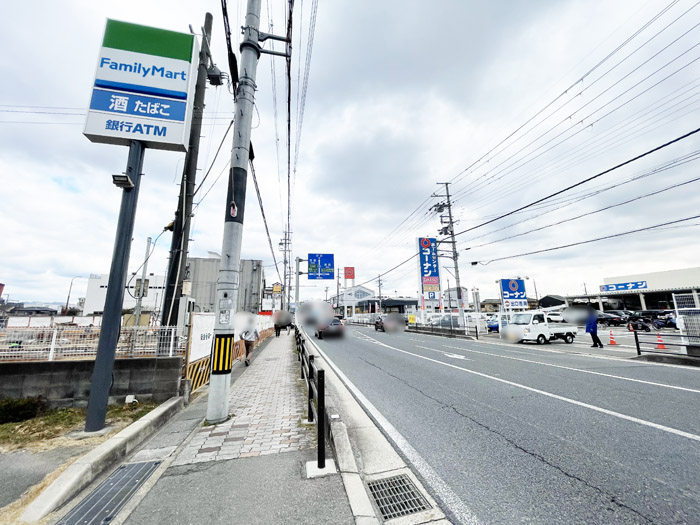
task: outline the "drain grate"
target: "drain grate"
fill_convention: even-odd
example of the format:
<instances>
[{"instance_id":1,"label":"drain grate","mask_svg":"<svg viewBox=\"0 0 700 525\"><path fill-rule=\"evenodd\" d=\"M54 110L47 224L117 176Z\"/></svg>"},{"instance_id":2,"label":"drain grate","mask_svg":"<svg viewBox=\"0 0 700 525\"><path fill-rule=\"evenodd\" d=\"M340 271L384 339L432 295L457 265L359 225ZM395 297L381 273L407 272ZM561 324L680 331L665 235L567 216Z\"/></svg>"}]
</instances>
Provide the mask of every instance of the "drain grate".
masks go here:
<instances>
[{"instance_id":1,"label":"drain grate","mask_svg":"<svg viewBox=\"0 0 700 525\"><path fill-rule=\"evenodd\" d=\"M410 478L406 474L368 482L368 487L379 509L383 519L386 520L408 515L425 510L430 509L431 505L427 501L420 493L415 486Z\"/></svg>"},{"instance_id":2,"label":"drain grate","mask_svg":"<svg viewBox=\"0 0 700 525\"><path fill-rule=\"evenodd\" d=\"M146 462L126 464L121 466L108 478L94 490L76 507L60 521L57 525L98 525L110 523L130 498L157 468L161 461Z\"/></svg>"}]
</instances>

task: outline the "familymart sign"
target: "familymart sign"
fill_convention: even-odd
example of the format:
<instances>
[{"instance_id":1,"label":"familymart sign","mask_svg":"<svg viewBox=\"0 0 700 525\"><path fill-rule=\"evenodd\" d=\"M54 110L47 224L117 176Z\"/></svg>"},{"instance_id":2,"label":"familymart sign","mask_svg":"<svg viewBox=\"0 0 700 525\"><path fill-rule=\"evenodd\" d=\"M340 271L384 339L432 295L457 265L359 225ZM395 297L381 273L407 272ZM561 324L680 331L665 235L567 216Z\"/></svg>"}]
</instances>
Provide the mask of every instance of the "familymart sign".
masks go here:
<instances>
[{"instance_id":1,"label":"familymart sign","mask_svg":"<svg viewBox=\"0 0 700 525\"><path fill-rule=\"evenodd\" d=\"M186 151L189 137L198 53L198 45L193 35L111 20L107 20L106 27L85 127L84 134L93 142L127 145L133 140L139 140L148 148Z\"/></svg>"}]
</instances>

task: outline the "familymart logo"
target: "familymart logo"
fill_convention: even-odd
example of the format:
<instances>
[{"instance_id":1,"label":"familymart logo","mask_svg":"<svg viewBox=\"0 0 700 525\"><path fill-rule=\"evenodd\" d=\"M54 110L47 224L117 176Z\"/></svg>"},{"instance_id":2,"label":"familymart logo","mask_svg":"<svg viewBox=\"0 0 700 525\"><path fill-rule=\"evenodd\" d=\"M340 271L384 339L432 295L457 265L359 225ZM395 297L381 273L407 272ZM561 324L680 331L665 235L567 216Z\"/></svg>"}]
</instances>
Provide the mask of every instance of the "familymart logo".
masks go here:
<instances>
[{"instance_id":1,"label":"familymart logo","mask_svg":"<svg viewBox=\"0 0 700 525\"><path fill-rule=\"evenodd\" d=\"M153 77L186 81L187 72L185 70L177 71L170 70L163 66L159 67L156 65L146 66L140 62L126 63L116 61L109 57L101 57L100 62L100 68L107 68L111 70L129 73L145 78L149 76Z\"/></svg>"}]
</instances>

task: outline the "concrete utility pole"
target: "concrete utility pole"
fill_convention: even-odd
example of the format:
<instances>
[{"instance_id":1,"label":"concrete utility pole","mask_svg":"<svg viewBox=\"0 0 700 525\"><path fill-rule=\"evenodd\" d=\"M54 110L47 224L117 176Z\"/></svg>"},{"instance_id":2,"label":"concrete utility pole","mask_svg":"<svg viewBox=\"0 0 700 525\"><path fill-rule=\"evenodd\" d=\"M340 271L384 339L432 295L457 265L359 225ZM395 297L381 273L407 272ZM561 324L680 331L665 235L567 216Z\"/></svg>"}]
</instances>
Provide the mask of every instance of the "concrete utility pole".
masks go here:
<instances>
[{"instance_id":1,"label":"concrete utility pole","mask_svg":"<svg viewBox=\"0 0 700 525\"><path fill-rule=\"evenodd\" d=\"M280 241L279 246L283 253L283 276L282 305L282 310L289 310L289 305L291 297L291 277L290 254L291 236L289 231L284 231L284 238Z\"/></svg>"},{"instance_id":2,"label":"concrete utility pole","mask_svg":"<svg viewBox=\"0 0 700 525\"><path fill-rule=\"evenodd\" d=\"M261 53L284 56L288 54L261 49L259 42L268 38L287 42L287 38L261 33L259 27L261 0L248 0L242 41L240 45L241 59L236 104L232 155L230 168L220 266L216 295L215 336L206 420L213 424L228 419L230 382L232 363L232 348L234 341L234 315L237 309L237 298L239 286L240 258L244 218L247 176L251 139L251 125L254 108L257 65Z\"/></svg>"},{"instance_id":3,"label":"concrete utility pole","mask_svg":"<svg viewBox=\"0 0 700 525\"><path fill-rule=\"evenodd\" d=\"M340 309L340 268L338 268L337 271L337 286L336 305L336 309L337 307L339 311Z\"/></svg>"},{"instance_id":4,"label":"concrete utility pole","mask_svg":"<svg viewBox=\"0 0 700 525\"><path fill-rule=\"evenodd\" d=\"M325 301L328 302L328 294L329 288L327 285L325 288Z\"/></svg>"},{"instance_id":5,"label":"concrete utility pole","mask_svg":"<svg viewBox=\"0 0 700 525\"><path fill-rule=\"evenodd\" d=\"M378 283L379 303L379 308L380 312L376 312L379 313L381 312L382 308L382 300L381 287L382 283L381 276L380 274L378 277Z\"/></svg>"},{"instance_id":6,"label":"concrete utility pole","mask_svg":"<svg viewBox=\"0 0 700 525\"><path fill-rule=\"evenodd\" d=\"M446 197L446 203L437 204L432 207L441 213L446 208L449 215L447 217L448 221L446 226L440 230L440 233L448 236L450 240L441 240L440 243L445 242L452 244L452 257L454 264L454 273L456 282L458 305L459 317L466 330L466 321L464 311L458 261L458 255L454 232L454 223L451 206L452 205L449 190L449 182L444 183L437 183L445 186L446 195L439 195L433 194L434 197ZM443 216L440 217L442 221Z\"/></svg>"},{"instance_id":7,"label":"concrete utility pole","mask_svg":"<svg viewBox=\"0 0 700 525\"><path fill-rule=\"evenodd\" d=\"M194 96L192 121L188 148L185 158L177 209L175 216L164 295L161 322L162 326L170 326L177 323L180 298L182 294L182 283L185 277L186 269L193 200L195 190L195 186L199 147L203 115L206 84L208 76L208 65L210 58L209 45L211 37L213 16L206 12L202 43L199 55L199 64Z\"/></svg>"},{"instance_id":8,"label":"concrete utility pole","mask_svg":"<svg viewBox=\"0 0 700 525\"><path fill-rule=\"evenodd\" d=\"M134 317L135 319L134 326L139 326L140 317L142 308L142 300L144 296L144 291L147 273L148 261L150 253L152 239L148 236L147 240L147 244L144 262L142 269L141 282L139 289L134 288L137 292L136 305L134 311ZM132 352L133 350L133 343L132 345Z\"/></svg>"},{"instance_id":9,"label":"concrete utility pole","mask_svg":"<svg viewBox=\"0 0 700 525\"><path fill-rule=\"evenodd\" d=\"M85 432L99 431L104 427L116 349L121 327L121 318L131 244L142 171L145 148L140 141L131 141L129 149L126 174L132 185L123 188L114 248L96 357L94 365L86 417Z\"/></svg>"}]
</instances>

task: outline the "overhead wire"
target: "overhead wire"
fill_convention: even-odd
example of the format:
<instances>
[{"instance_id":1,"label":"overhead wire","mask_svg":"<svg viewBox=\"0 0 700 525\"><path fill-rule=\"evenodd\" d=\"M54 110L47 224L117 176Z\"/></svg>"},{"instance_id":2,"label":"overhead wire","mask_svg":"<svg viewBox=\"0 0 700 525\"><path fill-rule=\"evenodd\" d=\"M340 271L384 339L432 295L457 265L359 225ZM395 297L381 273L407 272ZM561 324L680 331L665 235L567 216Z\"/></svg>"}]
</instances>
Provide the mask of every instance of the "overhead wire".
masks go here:
<instances>
[{"instance_id":1,"label":"overhead wire","mask_svg":"<svg viewBox=\"0 0 700 525\"><path fill-rule=\"evenodd\" d=\"M251 173L253 179L259 205L268 241L273 260L276 270L278 276L281 282L282 279L280 274L278 265L270 234L268 224L266 218L262 199L254 167L253 160L249 157L249 162Z\"/></svg>"}]
</instances>

